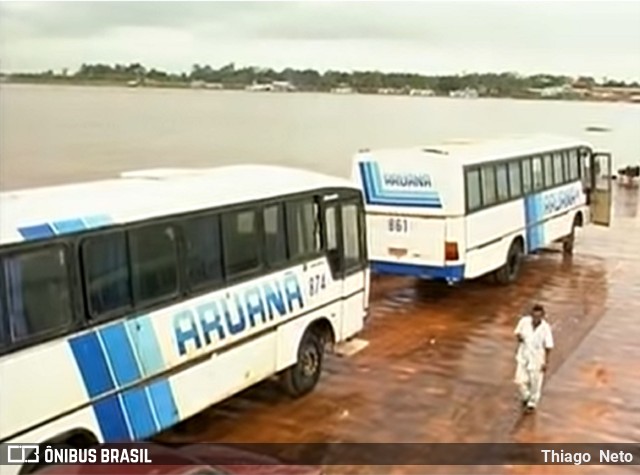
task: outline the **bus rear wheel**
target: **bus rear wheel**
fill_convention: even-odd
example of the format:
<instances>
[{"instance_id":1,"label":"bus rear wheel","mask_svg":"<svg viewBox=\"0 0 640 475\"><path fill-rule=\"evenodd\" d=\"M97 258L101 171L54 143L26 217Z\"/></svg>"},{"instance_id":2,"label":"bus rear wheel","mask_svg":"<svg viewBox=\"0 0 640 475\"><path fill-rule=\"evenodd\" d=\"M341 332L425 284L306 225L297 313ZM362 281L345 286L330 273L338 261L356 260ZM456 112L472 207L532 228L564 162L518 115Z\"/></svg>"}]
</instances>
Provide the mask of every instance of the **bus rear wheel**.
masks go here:
<instances>
[{"instance_id":1,"label":"bus rear wheel","mask_svg":"<svg viewBox=\"0 0 640 475\"><path fill-rule=\"evenodd\" d=\"M568 256L572 255L574 251L575 239L575 227L573 227L570 235L564 238L562 242L562 246L563 254L567 256Z\"/></svg>"},{"instance_id":2,"label":"bus rear wheel","mask_svg":"<svg viewBox=\"0 0 640 475\"><path fill-rule=\"evenodd\" d=\"M317 384L321 373L324 354L324 347L322 339L316 332L311 331L307 331L304 335L299 346L297 362L292 366L286 370L282 376L282 380L284 388L289 395L296 398L306 395L314 389Z\"/></svg>"},{"instance_id":3,"label":"bus rear wheel","mask_svg":"<svg viewBox=\"0 0 640 475\"><path fill-rule=\"evenodd\" d=\"M563 239L562 242L563 253L565 256L569 256L573 254L574 250L576 234L576 228L582 225L582 216L578 213L574 219L574 220L570 234Z\"/></svg>"},{"instance_id":4,"label":"bus rear wheel","mask_svg":"<svg viewBox=\"0 0 640 475\"><path fill-rule=\"evenodd\" d=\"M514 241L510 246L505 264L495 272L495 278L498 283L502 285L507 285L516 281L519 275L523 257L523 251L522 244L518 241Z\"/></svg>"}]
</instances>

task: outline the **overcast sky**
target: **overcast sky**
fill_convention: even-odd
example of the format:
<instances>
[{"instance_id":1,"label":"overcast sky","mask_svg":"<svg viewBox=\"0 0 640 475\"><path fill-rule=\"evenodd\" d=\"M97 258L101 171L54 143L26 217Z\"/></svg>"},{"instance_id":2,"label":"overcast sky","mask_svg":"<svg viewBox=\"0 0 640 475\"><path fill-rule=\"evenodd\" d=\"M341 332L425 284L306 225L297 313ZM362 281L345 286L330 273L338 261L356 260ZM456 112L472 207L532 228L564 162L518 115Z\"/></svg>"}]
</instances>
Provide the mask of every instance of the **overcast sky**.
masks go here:
<instances>
[{"instance_id":1,"label":"overcast sky","mask_svg":"<svg viewBox=\"0 0 640 475\"><path fill-rule=\"evenodd\" d=\"M21 1L0 3L0 68L4 71L26 71L68 68L75 71L82 62L141 62L146 66L175 71L189 71L194 63L218 66L231 62L241 65L327 69L401 71L435 74L463 72L516 71L525 74L543 72L573 75L582 74L630 80L640 80L640 1L501 2L460 1L411 3L389 2L209 2L69 2L30 3Z\"/></svg>"}]
</instances>

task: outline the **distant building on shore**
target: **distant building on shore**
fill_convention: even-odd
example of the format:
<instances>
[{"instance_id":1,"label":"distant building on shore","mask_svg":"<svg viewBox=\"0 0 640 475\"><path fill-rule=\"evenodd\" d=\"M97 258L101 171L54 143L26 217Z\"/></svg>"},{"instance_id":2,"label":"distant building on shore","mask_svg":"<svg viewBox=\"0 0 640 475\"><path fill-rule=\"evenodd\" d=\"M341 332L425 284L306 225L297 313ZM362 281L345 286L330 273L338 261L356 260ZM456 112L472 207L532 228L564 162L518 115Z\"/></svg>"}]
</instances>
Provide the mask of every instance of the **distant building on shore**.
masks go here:
<instances>
[{"instance_id":1,"label":"distant building on shore","mask_svg":"<svg viewBox=\"0 0 640 475\"><path fill-rule=\"evenodd\" d=\"M430 97L435 96L435 92L433 90L429 89L412 89L408 92L410 96L423 96Z\"/></svg>"},{"instance_id":2,"label":"distant building on shore","mask_svg":"<svg viewBox=\"0 0 640 475\"><path fill-rule=\"evenodd\" d=\"M254 92L269 92L274 90L272 89L274 89L272 84L266 84L252 83L254 84L245 87L246 92L247 91Z\"/></svg>"},{"instance_id":3,"label":"distant building on shore","mask_svg":"<svg viewBox=\"0 0 640 475\"><path fill-rule=\"evenodd\" d=\"M272 81L273 91L278 92L292 92L296 91L296 87L288 81L274 81L273 83Z\"/></svg>"},{"instance_id":4,"label":"distant building on shore","mask_svg":"<svg viewBox=\"0 0 640 475\"><path fill-rule=\"evenodd\" d=\"M377 89L377 94L388 95L398 95L403 94L405 93L404 89L392 88L381 88Z\"/></svg>"},{"instance_id":5,"label":"distant building on shore","mask_svg":"<svg viewBox=\"0 0 640 475\"><path fill-rule=\"evenodd\" d=\"M218 90L223 89L223 85L220 83L211 83L201 80L195 80L190 82L190 88L197 89L211 89Z\"/></svg>"},{"instance_id":6,"label":"distant building on shore","mask_svg":"<svg viewBox=\"0 0 640 475\"><path fill-rule=\"evenodd\" d=\"M255 82L251 85L246 87L245 90L253 92L291 92L296 91L296 87L288 81L272 81L274 82L263 84L255 83Z\"/></svg>"},{"instance_id":7,"label":"distant building on shore","mask_svg":"<svg viewBox=\"0 0 640 475\"><path fill-rule=\"evenodd\" d=\"M557 97L574 92L572 86L568 84L561 85L563 86L548 87L541 89L539 93L541 97Z\"/></svg>"},{"instance_id":8,"label":"distant building on shore","mask_svg":"<svg viewBox=\"0 0 640 475\"><path fill-rule=\"evenodd\" d=\"M337 87L331 89L331 93L338 94L350 94L354 93L354 92L353 88L347 85L343 84L342 84Z\"/></svg>"},{"instance_id":9,"label":"distant building on shore","mask_svg":"<svg viewBox=\"0 0 640 475\"><path fill-rule=\"evenodd\" d=\"M477 90L473 88L465 88L465 89L450 91L449 96L455 98L478 98L479 94Z\"/></svg>"}]
</instances>

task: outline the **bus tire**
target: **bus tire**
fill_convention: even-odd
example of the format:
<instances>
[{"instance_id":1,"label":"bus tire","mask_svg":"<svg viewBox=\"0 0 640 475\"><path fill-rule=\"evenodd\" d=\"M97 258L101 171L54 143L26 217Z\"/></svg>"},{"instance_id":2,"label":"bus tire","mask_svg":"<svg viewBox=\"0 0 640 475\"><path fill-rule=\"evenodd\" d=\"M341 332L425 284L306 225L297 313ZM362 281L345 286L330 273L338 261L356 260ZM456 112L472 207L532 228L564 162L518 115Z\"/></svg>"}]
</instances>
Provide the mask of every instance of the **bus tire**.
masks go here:
<instances>
[{"instance_id":1,"label":"bus tire","mask_svg":"<svg viewBox=\"0 0 640 475\"><path fill-rule=\"evenodd\" d=\"M495 278L498 283L502 285L507 285L516 281L519 275L523 257L523 248L521 242L515 239L510 246L505 264L495 272Z\"/></svg>"},{"instance_id":2,"label":"bus tire","mask_svg":"<svg viewBox=\"0 0 640 475\"><path fill-rule=\"evenodd\" d=\"M299 344L297 362L286 370L282 377L283 386L287 393L292 397L297 398L305 395L312 391L316 386L322 371L322 367L324 352L324 347L322 339L316 332L307 330Z\"/></svg>"},{"instance_id":3,"label":"bus tire","mask_svg":"<svg viewBox=\"0 0 640 475\"><path fill-rule=\"evenodd\" d=\"M570 234L563 239L562 244L563 250L563 254L567 256L572 255L574 251L575 242L576 228L582 226L582 216L579 212L575 217L572 226Z\"/></svg>"},{"instance_id":4,"label":"bus tire","mask_svg":"<svg viewBox=\"0 0 640 475\"><path fill-rule=\"evenodd\" d=\"M575 239L575 227L574 225L570 234L562 240L562 246L563 254L567 256L568 256L572 255L574 251Z\"/></svg>"}]
</instances>

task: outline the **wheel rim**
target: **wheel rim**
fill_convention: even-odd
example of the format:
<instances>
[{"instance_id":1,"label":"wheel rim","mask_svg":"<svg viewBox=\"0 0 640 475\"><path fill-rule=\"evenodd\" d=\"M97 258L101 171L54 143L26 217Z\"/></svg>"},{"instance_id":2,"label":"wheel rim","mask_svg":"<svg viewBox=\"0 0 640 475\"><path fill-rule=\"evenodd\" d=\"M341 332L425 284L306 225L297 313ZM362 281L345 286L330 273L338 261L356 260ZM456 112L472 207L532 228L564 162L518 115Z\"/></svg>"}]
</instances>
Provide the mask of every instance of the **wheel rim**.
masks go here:
<instances>
[{"instance_id":1,"label":"wheel rim","mask_svg":"<svg viewBox=\"0 0 640 475\"><path fill-rule=\"evenodd\" d=\"M319 364L319 358L317 354L313 349L309 348L303 354L301 360L301 367L302 371L305 376L313 376L317 371Z\"/></svg>"}]
</instances>

